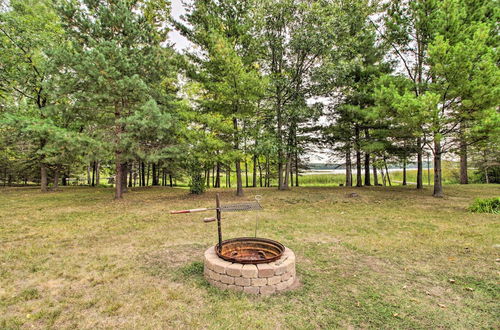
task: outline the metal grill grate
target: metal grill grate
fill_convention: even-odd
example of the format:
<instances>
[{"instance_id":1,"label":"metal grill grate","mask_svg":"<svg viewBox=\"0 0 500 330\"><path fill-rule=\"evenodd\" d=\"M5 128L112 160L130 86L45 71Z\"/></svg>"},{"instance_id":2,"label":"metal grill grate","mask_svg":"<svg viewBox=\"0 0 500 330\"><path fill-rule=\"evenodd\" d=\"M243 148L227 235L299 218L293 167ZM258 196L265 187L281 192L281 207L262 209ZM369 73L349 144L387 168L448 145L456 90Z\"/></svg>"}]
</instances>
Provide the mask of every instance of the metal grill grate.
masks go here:
<instances>
[{"instance_id":1,"label":"metal grill grate","mask_svg":"<svg viewBox=\"0 0 500 330\"><path fill-rule=\"evenodd\" d=\"M200 208L196 209L182 210L170 211L171 214L191 213L209 211L216 211L216 216L212 217L204 218L203 221L208 222L217 221L218 237L219 245L218 243L219 250L222 246L221 215L222 212L229 212L248 211L259 210L263 209L260 203L262 196L257 194L255 197L255 201L240 203L225 205L220 206L220 201L219 194L216 194L216 208ZM256 218L255 229L255 238L257 234L258 218Z\"/></svg>"},{"instance_id":2,"label":"metal grill grate","mask_svg":"<svg viewBox=\"0 0 500 330\"><path fill-rule=\"evenodd\" d=\"M244 211L261 210L262 208L258 201L254 201L256 202L250 202L234 204L224 205L220 207L221 211L228 212Z\"/></svg>"}]
</instances>

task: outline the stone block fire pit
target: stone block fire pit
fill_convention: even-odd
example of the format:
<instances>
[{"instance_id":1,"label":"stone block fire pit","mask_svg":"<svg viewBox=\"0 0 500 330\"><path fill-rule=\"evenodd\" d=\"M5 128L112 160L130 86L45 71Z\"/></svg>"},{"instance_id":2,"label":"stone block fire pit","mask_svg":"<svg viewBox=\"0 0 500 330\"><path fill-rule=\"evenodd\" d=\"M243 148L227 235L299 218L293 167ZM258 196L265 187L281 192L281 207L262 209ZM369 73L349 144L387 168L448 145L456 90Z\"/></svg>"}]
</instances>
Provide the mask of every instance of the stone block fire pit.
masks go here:
<instances>
[{"instance_id":1,"label":"stone block fire pit","mask_svg":"<svg viewBox=\"0 0 500 330\"><path fill-rule=\"evenodd\" d=\"M216 252L216 246L212 246L205 251L204 256L204 276L209 283L223 290L228 290L241 291L251 294L269 295L275 293L284 291L291 288L294 284L296 279L295 262L295 255L292 250L285 247L281 257L275 261L253 264L255 263L244 263L227 261L218 256ZM224 247L224 241L222 246Z\"/></svg>"},{"instance_id":2,"label":"stone block fire pit","mask_svg":"<svg viewBox=\"0 0 500 330\"><path fill-rule=\"evenodd\" d=\"M257 220L255 230L255 237L240 237L222 241L221 218L222 211L227 212L258 210L263 209L260 204L261 196L257 195L254 202L232 204L220 206L220 195L216 193L216 208L202 208L171 211L170 214L183 214L216 210L215 217L203 218L205 223L217 221L218 244L207 249L204 254L204 275L208 282L220 289L227 290L241 291L251 294L269 295L277 292L281 292L291 288L296 284L295 254L280 243L273 240L257 237Z\"/></svg>"}]
</instances>

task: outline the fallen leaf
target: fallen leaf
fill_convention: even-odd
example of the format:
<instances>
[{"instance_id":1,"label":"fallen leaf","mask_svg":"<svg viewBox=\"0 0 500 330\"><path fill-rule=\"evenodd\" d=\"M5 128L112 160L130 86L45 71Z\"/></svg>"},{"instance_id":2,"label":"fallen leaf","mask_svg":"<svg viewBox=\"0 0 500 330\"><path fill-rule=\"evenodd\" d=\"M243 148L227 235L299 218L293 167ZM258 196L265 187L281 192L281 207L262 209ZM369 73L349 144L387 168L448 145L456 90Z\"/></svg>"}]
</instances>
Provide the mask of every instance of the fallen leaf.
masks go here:
<instances>
[{"instance_id":1,"label":"fallen leaf","mask_svg":"<svg viewBox=\"0 0 500 330\"><path fill-rule=\"evenodd\" d=\"M470 291L474 291L474 289L473 288L467 287L466 290Z\"/></svg>"},{"instance_id":2,"label":"fallen leaf","mask_svg":"<svg viewBox=\"0 0 500 330\"><path fill-rule=\"evenodd\" d=\"M393 317L397 317L400 315L398 313L394 313L393 316Z\"/></svg>"},{"instance_id":3,"label":"fallen leaf","mask_svg":"<svg viewBox=\"0 0 500 330\"><path fill-rule=\"evenodd\" d=\"M449 281L448 279L449 283L453 283L457 282L453 279L449 279Z\"/></svg>"},{"instance_id":4,"label":"fallen leaf","mask_svg":"<svg viewBox=\"0 0 500 330\"><path fill-rule=\"evenodd\" d=\"M446 305L442 304L438 304L438 306L442 308L446 308Z\"/></svg>"}]
</instances>

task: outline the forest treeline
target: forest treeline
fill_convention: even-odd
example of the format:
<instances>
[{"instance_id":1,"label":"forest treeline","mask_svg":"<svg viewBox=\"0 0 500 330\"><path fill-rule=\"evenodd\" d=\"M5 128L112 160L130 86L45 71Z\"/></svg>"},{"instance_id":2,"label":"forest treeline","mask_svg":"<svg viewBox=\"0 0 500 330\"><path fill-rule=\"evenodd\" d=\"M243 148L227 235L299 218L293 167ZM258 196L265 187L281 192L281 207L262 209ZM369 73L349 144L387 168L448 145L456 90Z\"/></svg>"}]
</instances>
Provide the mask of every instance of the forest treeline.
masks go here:
<instances>
[{"instance_id":1,"label":"forest treeline","mask_svg":"<svg viewBox=\"0 0 500 330\"><path fill-rule=\"evenodd\" d=\"M417 189L421 189L424 157L430 152L434 166L434 196L443 196L441 163L446 154L460 159L460 183L467 183L467 169L472 160L488 181L500 165L499 64L499 2L487 0L390 0L386 1L224 0L194 1L187 5L187 12L181 19L173 20L167 0L1 0L0 5L0 179L6 184L18 182L39 182L42 191L87 172L94 186L99 184L101 173L112 176L117 200L131 185L167 185L182 177L189 178L192 193L202 193L207 186L220 187L221 181L235 177L236 194L242 196L244 186L270 186L275 179L280 190L299 183L298 177L311 149L330 149L334 160L343 159L346 172L346 186L376 185L379 172L387 171L388 163L418 163ZM185 52L177 52L168 34L175 29L193 44Z\"/></svg>"}]
</instances>

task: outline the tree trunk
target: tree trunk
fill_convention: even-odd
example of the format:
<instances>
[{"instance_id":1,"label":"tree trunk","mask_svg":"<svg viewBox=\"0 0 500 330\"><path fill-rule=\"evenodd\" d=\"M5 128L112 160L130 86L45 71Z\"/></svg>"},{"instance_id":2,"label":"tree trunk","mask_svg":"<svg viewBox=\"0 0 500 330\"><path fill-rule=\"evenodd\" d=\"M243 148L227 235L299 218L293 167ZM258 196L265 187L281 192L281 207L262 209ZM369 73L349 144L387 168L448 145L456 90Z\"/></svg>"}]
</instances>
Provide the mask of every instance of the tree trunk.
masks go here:
<instances>
[{"instance_id":1,"label":"tree trunk","mask_svg":"<svg viewBox=\"0 0 500 330\"><path fill-rule=\"evenodd\" d=\"M356 142L355 140L356 154L356 171L357 169L356 176L356 186L358 187L362 187L362 177L361 168L362 170L361 161L360 138L360 130L358 125L356 125L355 128L355 136Z\"/></svg>"},{"instance_id":2,"label":"tree trunk","mask_svg":"<svg viewBox=\"0 0 500 330\"><path fill-rule=\"evenodd\" d=\"M299 185L299 162L298 157L297 144L296 142L295 155L295 186L298 187Z\"/></svg>"},{"instance_id":3,"label":"tree trunk","mask_svg":"<svg viewBox=\"0 0 500 330\"><path fill-rule=\"evenodd\" d=\"M278 190L282 190L286 189L284 185L283 168L283 152L282 129L282 115L281 98L281 94L278 87L276 87L278 96L277 101L277 121L278 155Z\"/></svg>"},{"instance_id":4,"label":"tree trunk","mask_svg":"<svg viewBox=\"0 0 500 330\"><path fill-rule=\"evenodd\" d=\"M48 189L48 184L47 169L47 165L43 163L40 165L41 181L41 190L42 192L46 192Z\"/></svg>"},{"instance_id":5,"label":"tree trunk","mask_svg":"<svg viewBox=\"0 0 500 330\"><path fill-rule=\"evenodd\" d=\"M128 187L131 188L133 183L133 168L134 163L132 162L130 165L128 173L128 178L129 176L128 183Z\"/></svg>"},{"instance_id":6,"label":"tree trunk","mask_svg":"<svg viewBox=\"0 0 500 330\"><path fill-rule=\"evenodd\" d=\"M289 187L289 176L290 160L288 155L287 158L285 165L285 172L283 188L284 187L282 190L290 188Z\"/></svg>"},{"instance_id":7,"label":"tree trunk","mask_svg":"<svg viewBox=\"0 0 500 330\"><path fill-rule=\"evenodd\" d=\"M352 186L352 170L351 151L350 146L348 146L348 148L346 152L346 183L345 185L349 187Z\"/></svg>"},{"instance_id":8,"label":"tree trunk","mask_svg":"<svg viewBox=\"0 0 500 330\"><path fill-rule=\"evenodd\" d=\"M98 161L96 161L96 185L99 186L100 184L100 162Z\"/></svg>"},{"instance_id":9,"label":"tree trunk","mask_svg":"<svg viewBox=\"0 0 500 330\"><path fill-rule=\"evenodd\" d=\"M245 163L244 161L245 168L245 172L246 186L248 189L249 185L248 170L248 162L246 156L245 159Z\"/></svg>"},{"instance_id":10,"label":"tree trunk","mask_svg":"<svg viewBox=\"0 0 500 330\"><path fill-rule=\"evenodd\" d=\"M238 159L235 163L236 171L236 177L237 183L236 196L240 196L240 197L244 195L243 190L242 176L241 165L239 160Z\"/></svg>"},{"instance_id":11,"label":"tree trunk","mask_svg":"<svg viewBox=\"0 0 500 330\"><path fill-rule=\"evenodd\" d=\"M265 168L265 174L264 183L264 187L269 187L270 177L270 171L269 156L266 156L266 160L264 168Z\"/></svg>"},{"instance_id":12,"label":"tree trunk","mask_svg":"<svg viewBox=\"0 0 500 330\"><path fill-rule=\"evenodd\" d=\"M271 176L271 162L268 155L266 162L266 167L267 165L266 172L266 186L268 187L272 187L270 186Z\"/></svg>"},{"instance_id":13,"label":"tree trunk","mask_svg":"<svg viewBox=\"0 0 500 330\"><path fill-rule=\"evenodd\" d=\"M389 186L393 186L392 185L390 178L390 175L388 170L387 161L386 163L386 158L384 155L384 163L386 174L386 178L389 185Z\"/></svg>"},{"instance_id":14,"label":"tree trunk","mask_svg":"<svg viewBox=\"0 0 500 330\"><path fill-rule=\"evenodd\" d=\"M136 187L137 183L137 178L140 177L140 163L138 160L137 165L136 171L134 171L133 178L133 186Z\"/></svg>"},{"instance_id":15,"label":"tree trunk","mask_svg":"<svg viewBox=\"0 0 500 330\"><path fill-rule=\"evenodd\" d=\"M206 187L209 188L210 188L210 167L208 167L206 171Z\"/></svg>"},{"instance_id":16,"label":"tree trunk","mask_svg":"<svg viewBox=\"0 0 500 330\"><path fill-rule=\"evenodd\" d=\"M116 173L115 180L115 199L122 199L123 195L123 191L121 186L122 184L122 174L123 176L122 169L122 165L120 160L121 158L121 152L119 151L115 151L115 169Z\"/></svg>"},{"instance_id":17,"label":"tree trunk","mask_svg":"<svg viewBox=\"0 0 500 330\"><path fill-rule=\"evenodd\" d=\"M281 151L279 151L278 160L278 190L282 190L286 189L284 187L283 166L282 156L283 158L283 156Z\"/></svg>"},{"instance_id":18,"label":"tree trunk","mask_svg":"<svg viewBox=\"0 0 500 330\"><path fill-rule=\"evenodd\" d=\"M378 180L377 169L375 165L375 157L373 157L372 162L373 163L372 166L374 182L375 187L376 186L378 186Z\"/></svg>"},{"instance_id":19,"label":"tree trunk","mask_svg":"<svg viewBox=\"0 0 500 330\"><path fill-rule=\"evenodd\" d=\"M403 162L403 181L402 185L405 186L407 185L407 179L406 162L406 157L404 157Z\"/></svg>"},{"instance_id":20,"label":"tree trunk","mask_svg":"<svg viewBox=\"0 0 500 330\"><path fill-rule=\"evenodd\" d=\"M259 183L260 187L263 187L263 180L262 169L262 165L260 161L258 161L259 175Z\"/></svg>"},{"instance_id":21,"label":"tree trunk","mask_svg":"<svg viewBox=\"0 0 500 330\"><path fill-rule=\"evenodd\" d=\"M145 186L148 186L150 181L150 174L151 166L148 162L146 174L146 179Z\"/></svg>"},{"instance_id":22,"label":"tree trunk","mask_svg":"<svg viewBox=\"0 0 500 330\"><path fill-rule=\"evenodd\" d=\"M115 140L115 169L116 173L115 182L115 200L122 199L123 195L122 180L123 182L123 170L121 161L122 155L120 148L120 142L122 130L122 123L120 122L121 116L121 110L119 102L116 102L115 105Z\"/></svg>"},{"instance_id":23,"label":"tree trunk","mask_svg":"<svg viewBox=\"0 0 500 330\"><path fill-rule=\"evenodd\" d=\"M216 167L216 173L215 188L220 188L220 164L221 163L217 162Z\"/></svg>"},{"instance_id":24,"label":"tree trunk","mask_svg":"<svg viewBox=\"0 0 500 330\"><path fill-rule=\"evenodd\" d=\"M152 185L154 186L158 185L158 182L156 163L153 162L152 165Z\"/></svg>"},{"instance_id":25,"label":"tree trunk","mask_svg":"<svg viewBox=\"0 0 500 330\"><path fill-rule=\"evenodd\" d=\"M141 164L141 168L140 173L141 171L141 178L140 176L141 182L140 186L146 186L146 169L144 161L142 161Z\"/></svg>"},{"instance_id":26,"label":"tree trunk","mask_svg":"<svg viewBox=\"0 0 500 330\"><path fill-rule=\"evenodd\" d=\"M212 167L212 187L216 188L214 187L216 187L215 184L215 175L216 177L215 171L216 171L215 167Z\"/></svg>"},{"instance_id":27,"label":"tree trunk","mask_svg":"<svg viewBox=\"0 0 500 330\"><path fill-rule=\"evenodd\" d=\"M370 155L369 153L365 153L364 164L364 185L367 186L371 186L370 164Z\"/></svg>"},{"instance_id":28,"label":"tree trunk","mask_svg":"<svg viewBox=\"0 0 500 330\"><path fill-rule=\"evenodd\" d=\"M371 186L370 173L370 153L366 152L365 151L364 167L365 173L364 182L365 186ZM367 129L365 129L365 137L367 141L370 139L369 130Z\"/></svg>"},{"instance_id":29,"label":"tree trunk","mask_svg":"<svg viewBox=\"0 0 500 330\"><path fill-rule=\"evenodd\" d=\"M468 184L468 175L467 171L468 167L467 160L467 143L464 138L465 137L461 136L460 143L460 184Z\"/></svg>"},{"instance_id":30,"label":"tree trunk","mask_svg":"<svg viewBox=\"0 0 500 330\"><path fill-rule=\"evenodd\" d=\"M59 181L59 171L60 171L59 167L56 167L54 171L53 186L53 190L57 190L58 189Z\"/></svg>"},{"instance_id":31,"label":"tree trunk","mask_svg":"<svg viewBox=\"0 0 500 330\"><path fill-rule=\"evenodd\" d=\"M423 149L422 141L421 137L417 138L417 189L423 189L423 163L422 165L423 152L422 147Z\"/></svg>"},{"instance_id":32,"label":"tree trunk","mask_svg":"<svg viewBox=\"0 0 500 330\"><path fill-rule=\"evenodd\" d=\"M92 184L92 179L91 175L92 167L90 163L88 166L87 164L87 182L88 186L91 186Z\"/></svg>"},{"instance_id":33,"label":"tree trunk","mask_svg":"<svg viewBox=\"0 0 500 330\"><path fill-rule=\"evenodd\" d=\"M435 139L434 144L434 189L433 196L436 197L443 197L442 177L441 160L441 147L440 142Z\"/></svg>"},{"instance_id":34,"label":"tree trunk","mask_svg":"<svg viewBox=\"0 0 500 330\"><path fill-rule=\"evenodd\" d=\"M94 160L92 163L92 187L95 187L95 183L96 169L96 163Z\"/></svg>"},{"instance_id":35,"label":"tree trunk","mask_svg":"<svg viewBox=\"0 0 500 330\"><path fill-rule=\"evenodd\" d=\"M429 152L427 152L427 173L428 179L427 177L428 185L429 187L430 185L430 165Z\"/></svg>"},{"instance_id":36,"label":"tree trunk","mask_svg":"<svg viewBox=\"0 0 500 330\"><path fill-rule=\"evenodd\" d=\"M128 165L128 163L126 162L121 165L122 169L122 173L121 177L122 181L121 185L122 193L128 191L127 184Z\"/></svg>"},{"instance_id":37,"label":"tree trunk","mask_svg":"<svg viewBox=\"0 0 500 330\"><path fill-rule=\"evenodd\" d=\"M239 158L235 160L236 177L237 183L237 185L236 196L240 196L240 197L244 195L243 190L242 174L241 167L241 163ZM238 123L237 118L233 117L234 139L234 150L238 151L239 149L238 125Z\"/></svg>"},{"instance_id":38,"label":"tree trunk","mask_svg":"<svg viewBox=\"0 0 500 330\"><path fill-rule=\"evenodd\" d=\"M257 187L257 167L259 170L259 179L260 187L262 187L262 167L260 164L260 162L256 156L255 159L255 163L253 164L254 168L254 171L255 175L254 180L255 184L254 187Z\"/></svg>"},{"instance_id":39,"label":"tree trunk","mask_svg":"<svg viewBox=\"0 0 500 330\"><path fill-rule=\"evenodd\" d=\"M257 156L255 153L253 156L253 168L252 187L257 187Z\"/></svg>"}]
</instances>

